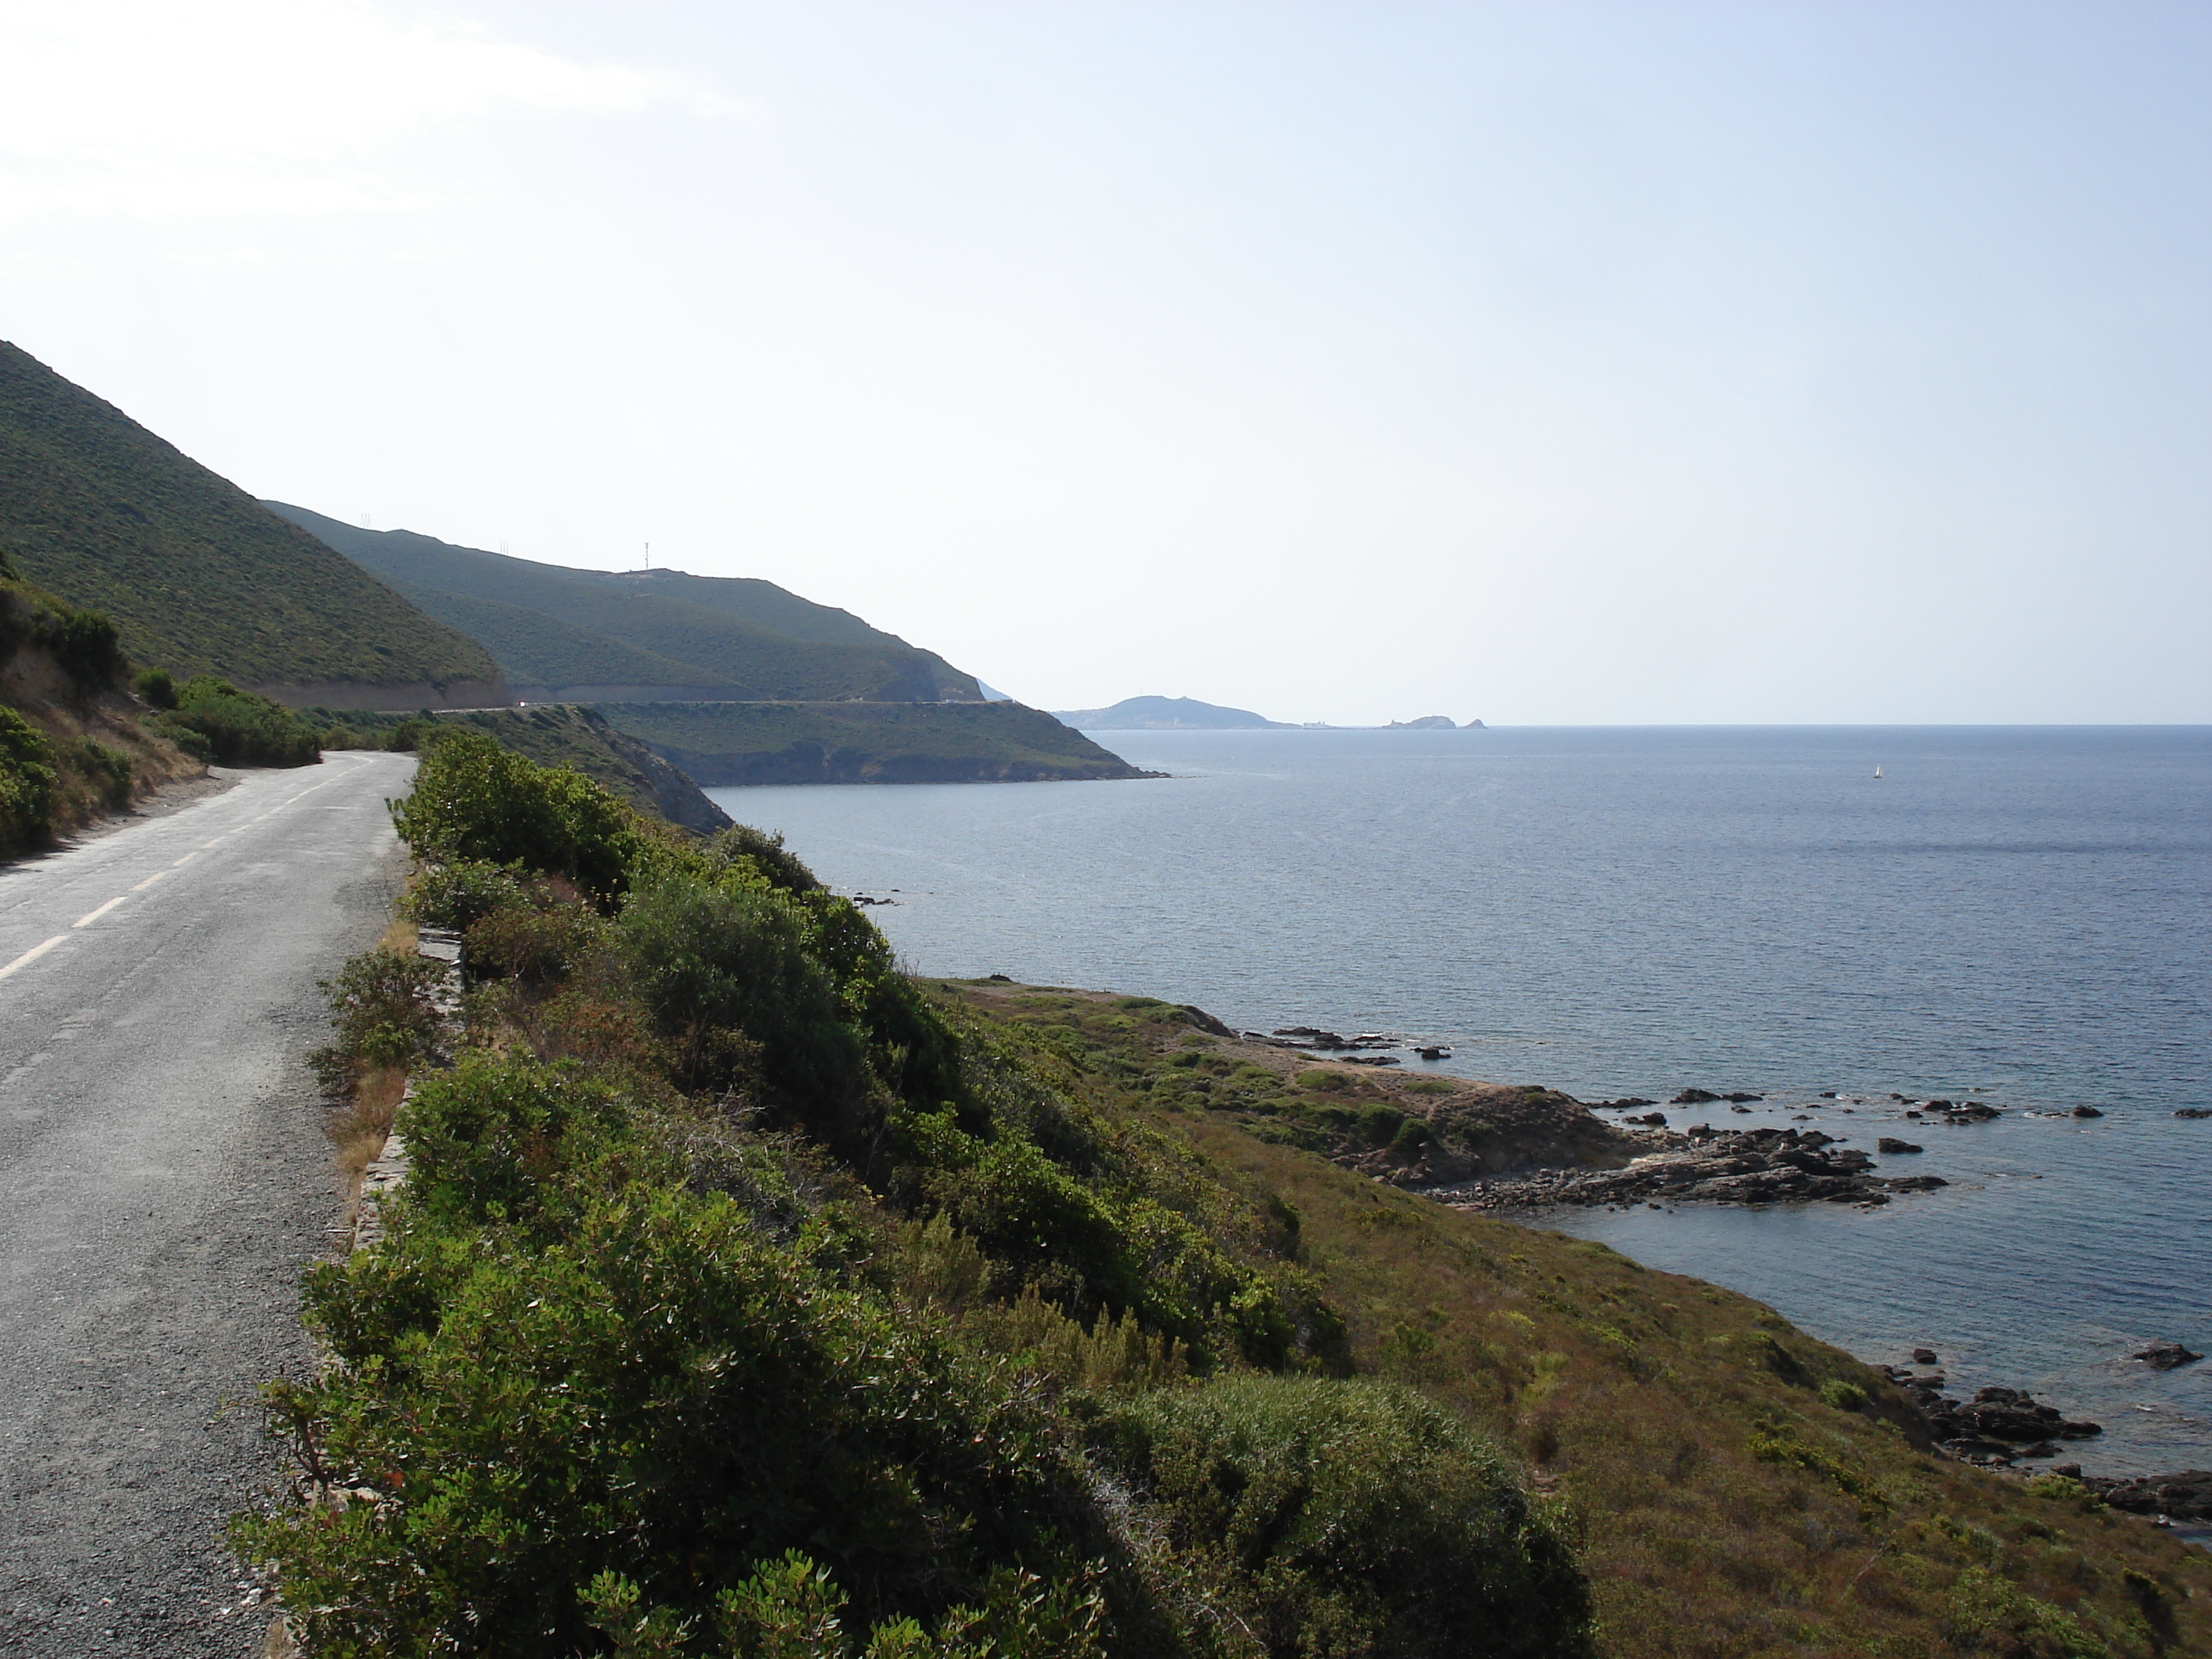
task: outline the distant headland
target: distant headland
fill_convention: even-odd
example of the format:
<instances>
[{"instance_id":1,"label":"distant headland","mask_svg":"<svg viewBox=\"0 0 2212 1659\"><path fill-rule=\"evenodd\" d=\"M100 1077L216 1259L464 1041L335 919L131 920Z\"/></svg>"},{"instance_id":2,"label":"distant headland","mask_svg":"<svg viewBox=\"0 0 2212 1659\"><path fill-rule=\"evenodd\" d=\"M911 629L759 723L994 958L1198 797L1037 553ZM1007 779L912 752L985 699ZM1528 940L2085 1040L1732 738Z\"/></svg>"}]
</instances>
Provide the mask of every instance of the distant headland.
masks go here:
<instances>
[{"instance_id":1,"label":"distant headland","mask_svg":"<svg viewBox=\"0 0 2212 1659\"><path fill-rule=\"evenodd\" d=\"M1057 720L1079 729L1109 731L1166 730L1313 729L1449 730L1484 728L1480 718L1462 724L1438 714L1401 721L1394 720L1381 727L1334 727L1328 722L1282 722L1249 710L1208 703L1194 698L1143 696L1127 698L1106 708L1054 711Z\"/></svg>"}]
</instances>

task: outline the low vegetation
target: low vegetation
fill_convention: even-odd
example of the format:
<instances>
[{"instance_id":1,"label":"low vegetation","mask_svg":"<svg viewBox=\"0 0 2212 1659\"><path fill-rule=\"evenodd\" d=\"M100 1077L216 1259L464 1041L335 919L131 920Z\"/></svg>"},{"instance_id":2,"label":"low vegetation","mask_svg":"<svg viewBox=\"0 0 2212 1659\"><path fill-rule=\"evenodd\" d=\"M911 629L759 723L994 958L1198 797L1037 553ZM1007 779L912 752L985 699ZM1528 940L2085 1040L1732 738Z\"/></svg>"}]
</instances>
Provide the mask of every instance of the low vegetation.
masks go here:
<instances>
[{"instance_id":1,"label":"low vegetation","mask_svg":"<svg viewBox=\"0 0 2212 1659\"><path fill-rule=\"evenodd\" d=\"M897 970L873 927L773 842L745 831L693 842L574 775L544 769L465 729L436 735L398 823L424 865L409 903L422 921L461 930L471 981L459 1030L436 1038L405 957L356 963L332 986L341 1018L325 1065L337 1082L412 1065L416 1085L397 1117L414 1166L382 1244L311 1275L307 1316L334 1358L327 1371L269 1391L302 1476L298 1502L238 1522L240 1547L274 1569L314 1653L1426 1654L1587 1652L1587 1594L1556 1506L1524 1491L1510 1456L1397 1380L1350 1375L1341 1320L1297 1261L1291 1224L1168 1133L1089 1108Z\"/></svg>"},{"instance_id":2,"label":"low vegetation","mask_svg":"<svg viewBox=\"0 0 2212 1659\"><path fill-rule=\"evenodd\" d=\"M312 764L320 757L322 734L315 726L282 704L210 676L197 676L178 686L163 670L140 676L141 692L161 711L150 718L149 726L202 760L227 766L292 767Z\"/></svg>"},{"instance_id":3,"label":"low vegetation","mask_svg":"<svg viewBox=\"0 0 2212 1659\"><path fill-rule=\"evenodd\" d=\"M2022 1483L1938 1459L1886 1379L1739 1296L1640 1267L1597 1245L1444 1210L1259 1131L1306 1081L1214 1073L1223 1042L1204 1015L1156 1000L902 976L874 929L777 843L746 831L687 838L574 775L547 771L463 729L434 736L399 829L422 862L407 903L420 921L460 931L469 983L455 1022L433 1017L428 970L403 951L357 962L336 983L335 1081L415 1077L397 1121L415 1164L382 1243L310 1275L307 1312L332 1363L267 1395L300 1475L295 1500L237 1522L239 1547L270 1567L312 1654L1054 1655L2163 1655L2212 1642L2208 1564L2067 1482Z\"/></svg>"},{"instance_id":4,"label":"low vegetation","mask_svg":"<svg viewBox=\"0 0 2212 1659\"><path fill-rule=\"evenodd\" d=\"M702 785L1000 781L1127 778L1143 775L1115 755L1048 714L1002 701L990 703L730 702L605 703L599 710L617 728L643 740Z\"/></svg>"},{"instance_id":5,"label":"low vegetation","mask_svg":"<svg viewBox=\"0 0 2212 1659\"><path fill-rule=\"evenodd\" d=\"M2100 1508L2076 1481L1984 1472L1934 1455L1911 1407L1879 1371L1808 1338L1765 1306L1698 1280L1648 1270L1597 1243L1446 1208L1341 1167L1305 1146L1310 1125L1359 1133L1362 1113L1389 1108L1364 1133L1380 1139L1415 1079L1372 1079L1342 1067L1259 1069L1232 1058L1238 1044L1188 1027L1181 1009L1153 1000L981 982L937 984L948 1018L975 1022L1069 1096L1102 1115L1157 1128L1197 1152L1233 1188L1297 1217L1297 1260L1342 1318L1355 1370L1398 1379L1522 1456L1532 1484L1567 1505L1593 1592L1603 1652L1627 1656L2142 1656L2212 1651L2212 1562L2134 1516Z\"/></svg>"}]
</instances>

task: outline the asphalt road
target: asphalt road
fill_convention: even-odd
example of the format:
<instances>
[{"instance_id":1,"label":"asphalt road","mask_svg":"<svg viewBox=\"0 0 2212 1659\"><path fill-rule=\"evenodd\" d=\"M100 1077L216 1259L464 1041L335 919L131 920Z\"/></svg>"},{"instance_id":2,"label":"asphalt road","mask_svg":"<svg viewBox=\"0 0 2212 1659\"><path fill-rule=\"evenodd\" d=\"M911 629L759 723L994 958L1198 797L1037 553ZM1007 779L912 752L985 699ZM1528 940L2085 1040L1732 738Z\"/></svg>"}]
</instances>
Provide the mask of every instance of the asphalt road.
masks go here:
<instances>
[{"instance_id":1,"label":"asphalt road","mask_svg":"<svg viewBox=\"0 0 2212 1659\"><path fill-rule=\"evenodd\" d=\"M252 1396L261 1379L313 1363L295 1315L301 1268L330 1247L340 1195L304 1054L328 1033L316 981L381 932L403 862L382 802L406 789L411 757L346 752L306 769L247 773L228 793L0 872L0 1656L155 1653L177 1659L256 1654L268 1617L240 1606L242 1577L221 1541L223 1519L270 1488L276 1467Z\"/></svg>"}]
</instances>

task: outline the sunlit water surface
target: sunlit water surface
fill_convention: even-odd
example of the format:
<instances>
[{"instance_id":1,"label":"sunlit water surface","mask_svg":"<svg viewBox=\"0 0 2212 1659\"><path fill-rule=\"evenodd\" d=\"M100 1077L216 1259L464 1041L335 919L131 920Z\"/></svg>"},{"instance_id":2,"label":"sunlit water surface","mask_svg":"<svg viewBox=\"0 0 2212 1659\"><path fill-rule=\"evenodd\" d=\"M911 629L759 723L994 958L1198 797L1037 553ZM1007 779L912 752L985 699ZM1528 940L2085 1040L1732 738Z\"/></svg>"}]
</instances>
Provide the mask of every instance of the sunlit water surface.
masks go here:
<instances>
[{"instance_id":1,"label":"sunlit water surface","mask_svg":"<svg viewBox=\"0 0 2212 1659\"><path fill-rule=\"evenodd\" d=\"M2108 1430L2081 1449L2092 1473L2212 1466L2212 1360L2158 1376L2124 1356L2154 1337L2212 1351L2212 1120L2176 1120L2175 1109L2211 1104L2212 729L1670 729L1100 733L1131 763L1174 775L1142 782L713 791L733 817L780 830L832 885L896 899L870 914L920 971L1122 990L1194 1003L1239 1026L1387 1030L1452 1044L1458 1074L1559 1086L1584 1099L1746 1088L1769 1100L1735 1126L1808 1117L1870 1152L1877 1133L1903 1133L1928 1150L1896 1164L1954 1183L1871 1212L1837 1207L1561 1212L1544 1219L1641 1260L1746 1291L1809 1330L1873 1360L1933 1346L1957 1382L2019 1384ZM2010 1109L1999 1120L1960 1129L1898 1121L1891 1092L1982 1099Z\"/></svg>"}]
</instances>

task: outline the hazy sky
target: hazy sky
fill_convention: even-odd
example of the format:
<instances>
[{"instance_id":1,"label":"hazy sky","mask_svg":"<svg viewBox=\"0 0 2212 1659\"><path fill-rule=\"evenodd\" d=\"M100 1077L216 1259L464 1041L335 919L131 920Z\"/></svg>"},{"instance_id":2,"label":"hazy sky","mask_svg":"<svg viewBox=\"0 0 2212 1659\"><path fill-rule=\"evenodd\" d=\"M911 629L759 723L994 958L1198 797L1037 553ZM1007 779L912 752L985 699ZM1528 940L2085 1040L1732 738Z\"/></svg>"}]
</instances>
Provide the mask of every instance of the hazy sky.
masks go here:
<instances>
[{"instance_id":1,"label":"hazy sky","mask_svg":"<svg viewBox=\"0 0 2212 1659\"><path fill-rule=\"evenodd\" d=\"M1087 706L1151 691L1349 723L1437 712L1498 721L2212 720L2211 9L2199 3L471 3L434 8L330 0L0 0L0 331L255 493L551 562L625 568L641 555L702 574L760 575L868 617L1040 707Z\"/></svg>"}]
</instances>

